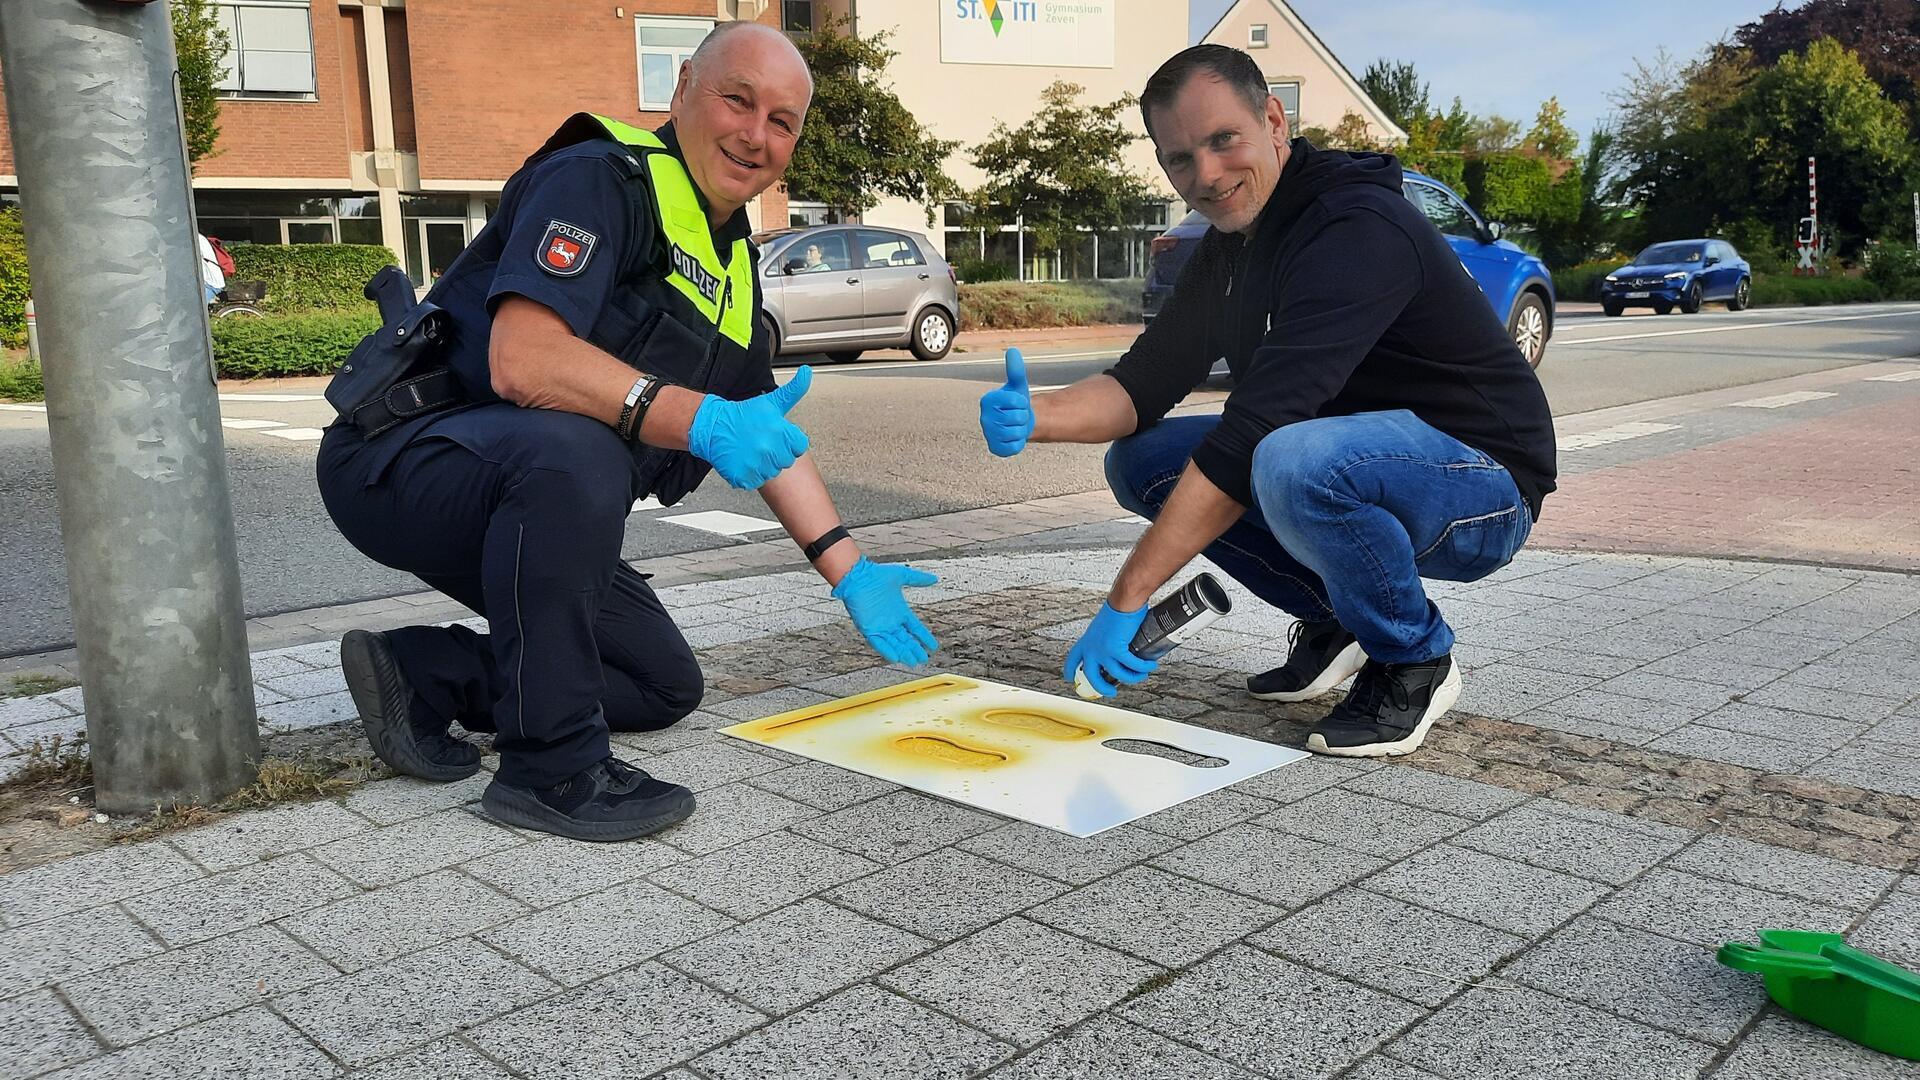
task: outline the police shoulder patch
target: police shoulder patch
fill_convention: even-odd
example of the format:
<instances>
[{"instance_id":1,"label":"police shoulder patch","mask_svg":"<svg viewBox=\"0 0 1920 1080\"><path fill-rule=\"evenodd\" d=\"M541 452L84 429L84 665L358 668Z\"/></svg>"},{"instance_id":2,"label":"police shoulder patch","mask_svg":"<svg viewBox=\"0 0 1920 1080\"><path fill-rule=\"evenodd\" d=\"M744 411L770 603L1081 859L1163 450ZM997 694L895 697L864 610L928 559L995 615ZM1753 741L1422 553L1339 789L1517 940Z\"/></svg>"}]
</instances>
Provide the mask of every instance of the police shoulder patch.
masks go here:
<instances>
[{"instance_id":1,"label":"police shoulder patch","mask_svg":"<svg viewBox=\"0 0 1920 1080\"><path fill-rule=\"evenodd\" d=\"M549 223L541 238L537 252L537 260L542 270L554 276L563 277L576 276L584 270L597 243L597 236L587 230L554 218Z\"/></svg>"}]
</instances>

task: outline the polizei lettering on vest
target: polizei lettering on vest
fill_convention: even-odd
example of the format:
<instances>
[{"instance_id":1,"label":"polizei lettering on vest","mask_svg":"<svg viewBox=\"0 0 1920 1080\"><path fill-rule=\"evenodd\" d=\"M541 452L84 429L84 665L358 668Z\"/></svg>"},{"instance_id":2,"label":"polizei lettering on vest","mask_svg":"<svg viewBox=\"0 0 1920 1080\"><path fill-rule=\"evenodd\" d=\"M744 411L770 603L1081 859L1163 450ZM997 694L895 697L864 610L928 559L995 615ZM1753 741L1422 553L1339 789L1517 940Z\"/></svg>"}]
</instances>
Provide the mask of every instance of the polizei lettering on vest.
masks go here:
<instances>
[{"instance_id":1,"label":"polizei lettering on vest","mask_svg":"<svg viewBox=\"0 0 1920 1080\"><path fill-rule=\"evenodd\" d=\"M684 250L677 244L673 244L670 254L675 270L694 285L708 302L713 302L717 295L721 279L705 268L697 258Z\"/></svg>"}]
</instances>

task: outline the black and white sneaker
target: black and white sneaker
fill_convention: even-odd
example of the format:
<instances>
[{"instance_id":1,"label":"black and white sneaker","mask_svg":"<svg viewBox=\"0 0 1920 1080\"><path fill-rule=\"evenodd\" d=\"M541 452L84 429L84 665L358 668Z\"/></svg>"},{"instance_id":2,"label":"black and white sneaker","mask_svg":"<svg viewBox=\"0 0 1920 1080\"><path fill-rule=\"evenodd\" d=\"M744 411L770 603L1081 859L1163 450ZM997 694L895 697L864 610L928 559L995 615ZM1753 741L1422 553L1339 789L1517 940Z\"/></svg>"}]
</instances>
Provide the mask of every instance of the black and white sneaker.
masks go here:
<instances>
[{"instance_id":1,"label":"black and white sneaker","mask_svg":"<svg viewBox=\"0 0 1920 1080\"><path fill-rule=\"evenodd\" d=\"M1404 756L1419 748L1432 724L1456 702L1463 684L1449 653L1435 660L1416 664L1387 665L1368 661L1359 674L1351 691L1308 735L1305 748L1320 754L1350 757Z\"/></svg>"},{"instance_id":2,"label":"black and white sneaker","mask_svg":"<svg viewBox=\"0 0 1920 1080\"><path fill-rule=\"evenodd\" d=\"M536 788L508 784L495 777L483 793L482 808L501 822L585 841L608 842L634 839L663 829L692 815L696 798L687 787L658 780L644 771L611 756L552 787Z\"/></svg>"},{"instance_id":3,"label":"black and white sneaker","mask_svg":"<svg viewBox=\"0 0 1920 1080\"><path fill-rule=\"evenodd\" d=\"M1358 672L1368 659L1355 638L1334 619L1322 622L1297 622L1289 633L1290 653L1285 665L1248 678L1247 689L1257 699L1284 702L1304 701L1327 693Z\"/></svg>"},{"instance_id":4,"label":"black and white sneaker","mask_svg":"<svg viewBox=\"0 0 1920 1080\"><path fill-rule=\"evenodd\" d=\"M400 773L442 783L467 778L480 771L481 753L476 747L448 734L449 724L432 717L411 715L412 689L394 656L384 633L359 630L349 631L340 642L343 675L373 750L380 760Z\"/></svg>"}]
</instances>

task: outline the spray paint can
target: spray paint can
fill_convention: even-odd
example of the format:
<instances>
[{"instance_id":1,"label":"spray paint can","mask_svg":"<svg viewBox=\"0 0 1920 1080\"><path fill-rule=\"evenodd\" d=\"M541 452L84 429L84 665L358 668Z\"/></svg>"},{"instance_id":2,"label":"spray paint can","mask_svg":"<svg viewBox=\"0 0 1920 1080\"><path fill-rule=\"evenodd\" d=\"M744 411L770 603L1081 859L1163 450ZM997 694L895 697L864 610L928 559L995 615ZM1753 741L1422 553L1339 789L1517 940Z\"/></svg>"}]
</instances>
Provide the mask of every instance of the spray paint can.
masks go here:
<instances>
[{"instance_id":1,"label":"spray paint can","mask_svg":"<svg viewBox=\"0 0 1920 1080\"><path fill-rule=\"evenodd\" d=\"M1151 608L1130 642L1129 649L1143 659L1157 659L1231 611L1231 599L1218 581L1210 574L1203 572ZM1075 690L1084 699L1095 700L1100 697L1080 670L1075 671Z\"/></svg>"}]
</instances>

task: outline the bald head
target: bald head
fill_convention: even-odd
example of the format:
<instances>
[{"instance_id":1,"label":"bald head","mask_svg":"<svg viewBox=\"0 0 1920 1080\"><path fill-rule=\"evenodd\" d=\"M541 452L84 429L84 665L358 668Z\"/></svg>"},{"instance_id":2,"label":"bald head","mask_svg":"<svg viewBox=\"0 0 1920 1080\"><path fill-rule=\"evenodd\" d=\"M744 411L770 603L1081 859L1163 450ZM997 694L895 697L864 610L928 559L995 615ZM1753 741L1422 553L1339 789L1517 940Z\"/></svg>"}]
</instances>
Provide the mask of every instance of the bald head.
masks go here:
<instances>
[{"instance_id":1,"label":"bald head","mask_svg":"<svg viewBox=\"0 0 1920 1080\"><path fill-rule=\"evenodd\" d=\"M785 34L760 23L737 21L719 24L702 42L680 71L671 106L675 128L690 176L708 204L709 215L715 226L780 179L791 160L811 98L814 83L803 58Z\"/></svg>"},{"instance_id":2,"label":"bald head","mask_svg":"<svg viewBox=\"0 0 1920 1080\"><path fill-rule=\"evenodd\" d=\"M743 19L720 23L704 38L688 61L696 79L704 71L716 71L745 62L773 74L772 69L762 66L770 62L775 68L785 68L788 76L796 72L804 81L809 100L814 87L812 76L803 58L786 34L768 25Z\"/></svg>"}]
</instances>

